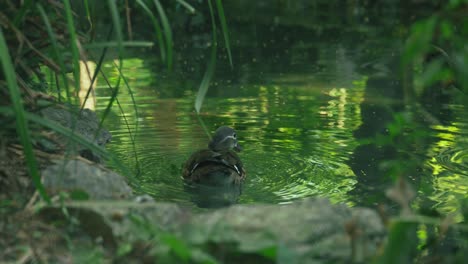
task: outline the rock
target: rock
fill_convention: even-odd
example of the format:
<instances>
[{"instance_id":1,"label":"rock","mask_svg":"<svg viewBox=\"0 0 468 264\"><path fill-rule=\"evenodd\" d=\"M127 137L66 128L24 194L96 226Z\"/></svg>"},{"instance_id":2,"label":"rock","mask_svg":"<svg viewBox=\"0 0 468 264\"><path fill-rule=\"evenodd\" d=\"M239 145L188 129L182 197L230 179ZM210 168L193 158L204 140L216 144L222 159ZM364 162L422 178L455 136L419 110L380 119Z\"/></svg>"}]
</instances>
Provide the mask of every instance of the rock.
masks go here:
<instances>
[{"instance_id":1,"label":"rock","mask_svg":"<svg viewBox=\"0 0 468 264\"><path fill-rule=\"evenodd\" d=\"M55 122L73 131L82 136L90 142L94 143L100 146L103 146L111 140L111 133L103 128L99 129L99 124L100 122L94 112L88 109L84 109L78 113L73 112L73 109L68 109L56 107L49 107L42 110L41 113L45 118ZM78 145L75 150L77 152L83 157L96 162L100 162L100 157L84 146ZM43 148L55 150L57 148L50 145L50 142L44 139L40 142ZM73 141L62 136L59 136L61 142L73 142ZM67 148L72 148L74 144L66 144Z\"/></svg>"},{"instance_id":2,"label":"rock","mask_svg":"<svg viewBox=\"0 0 468 264\"><path fill-rule=\"evenodd\" d=\"M70 208L80 208L99 212L113 231L114 238L108 240L137 244L150 238L155 249L149 251L156 260L167 259L167 255L177 252L190 261L195 262L211 257L222 263L270 263L351 263L356 262L367 263L376 255L385 235L385 229L376 212L365 208L349 208L344 205L334 205L323 199L307 199L286 205L237 205L217 210L198 213L171 203L101 202L75 202L66 206Z\"/></svg>"},{"instance_id":3,"label":"rock","mask_svg":"<svg viewBox=\"0 0 468 264\"><path fill-rule=\"evenodd\" d=\"M355 247L359 249L359 261L368 260L375 254L380 243L373 238L380 237L384 234L384 228L377 214L369 209L359 208L349 208L344 205L333 205L324 199L308 199L288 205L267 205L235 206L205 214L195 216L190 225L185 230L186 239L195 244L204 244L210 241L215 241L225 243L236 244L241 252L258 252L270 248L278 250L285 250L294 256L298 263L343 262L351 261L356 252L352 252L352 243L356 243ZM356 237L352 237L346 229L347 225L353 225L360 231Z\"/></svg>"},{"instance_id":4,"label":"rock","mask_svg":"<svg viewBox=\"0 0 468 264\"><path fill-rule=\"evenodd\" d=\"M125 181L124 177L116 173L106 169L96 164L92 164L78 159L73 159L71 160L60 160L43 170L42 174L43 178L43 183L49 193L56 193L60 191L83 191L87 193L91 199L104 199L127 198L132 195L132 190Z\"/></svg>"}]
</instances>

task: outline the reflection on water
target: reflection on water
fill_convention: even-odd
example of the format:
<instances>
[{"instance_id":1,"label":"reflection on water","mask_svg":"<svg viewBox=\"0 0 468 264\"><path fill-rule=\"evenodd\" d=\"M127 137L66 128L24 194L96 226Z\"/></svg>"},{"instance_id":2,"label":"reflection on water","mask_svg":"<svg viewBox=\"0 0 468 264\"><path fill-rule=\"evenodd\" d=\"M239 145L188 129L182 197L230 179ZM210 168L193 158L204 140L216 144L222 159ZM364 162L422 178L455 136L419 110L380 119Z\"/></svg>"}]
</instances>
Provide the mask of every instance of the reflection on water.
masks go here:
<instances>
[{"instance_id":1,"label":"reflection on water","mask_svg":"<svg viewBox=\"0 0 468 264\"><path fill-rule=\"evenodd\" d=\"M468 132L467 128L468 120L464 120L465 124L457 124L457 127L451 126L437 126L433 128L437 132L438 142L432 149L430 155L434 155L428 160L427 164L433 176L431 185L435 191L428 194L430 198L437 203L437 207L443 211L450 212L455 208L460 208L460 201L468 195L468 143L467 139ZM466 129L459 130L460 127Z\"/></svg>"},{"instance_id":2,"label":"reflection on water","mask_svg":"<svg viewBox=\"0 0 468 264\"><path fill-rule=\"evenodd\" d=\"M204 102L201 116L211 131L224 124L237 129L239 139L244 148L240 156L248 174L239 203L288 203L296 199L312 196L325 196L336 202L355 204L381 203L389 181L380 172L381 162L400 150L395 145L391 155L378 146L371 152L361 154L355 151L369 131L385 131L385 113L374 111L374 107L389 108L402 103L391 99L388 89L393 77L388 75L389 67L386 58L395 56L386 50L387 42L367 57L354 50L369 50L368 43L357 43L334 45L326 42L294 47L286 57L300 58L302 53L314 54L314 61L304 59L285 62L275 58L257 56L255 61L239 56L239 66L234 70L220 68ZM208 140L193 111L193 101L202 73L196 75L184 70L170 74L150 69L153 62L134 59L124 61L126 75L135 100L135 105L128 90L122 88L119 101L126 117L115 108L106 125L114 136L110 147L131 168L135 163L135 153L137 153L142 173L136 179L134 185L137 192L151 194L157 201L172 201L192 206L193 198L184 186L181 176L181 166L193 151L206 147ZM414 183L423 195L439 203L438 207L448 211L454 209L455 196L467 196L468 149L466 140L461 142L468 134L468 111L464 106L448 105L456 122L451 125L427 128L434 140L413 147L416 155L425 156L428 165L417 177L422 180ZM97 89L98 109L106 106L103 99L111 94L107 89ZM137 121L138 127L134 150L128 128L134 133ZM371 84L379 93L372 94L367 89ZM138 117L135 116L134 105L138 108ZM382 58L382 62L375 62L375 58ZM363 118L363 111L371 118Z\"/></svg>"},{"instance_id":3,"label":"reflection on water","mask_svg":"<svg viewBox=\"0 0 468 264\"><path fill-rule=\"evenodd\" d=\"M247 169L247 178L239 203L259 202L274 203L285 203L299 198L318 195L328 196L335 201L347 202L347 193L352 187L355 180L352 172L345 162L357 144L353 141L352 132L359 123L359 117L356 113L356 104L347 101L348 92L344 88L314 89L311 83L311 88L295 87L281 89L277 86L246 87L240 91L236 99L209 97L205 103L202 116L212 131L222 125L229 125L237 128L239 140L245 149L239 154ZM141 98L135 93L140 117L140 123L136 146L142 173L138 181L137 191L151 194L158 200L168 200L186 203L191 200L190 195L185 191L181 177L181 166L193 151L206 147L208 140L191 109L193 103L191 98ZM119 125L112 123L113 143L110 147L129 163L133 163L131 145L126 128L121 121ZM351 85L358 94L364 87Z\"/></svg>"},{"instance_id":4,"label":"reflection on water","mask_svg":"<svg viewBox=\"0 0 468 264\"><path fill-rule=\"evenodd\" d=\"M190 196L190 201L196 205L201 208L217 208L224 207L235 204L239 203L239 198L242 193L242 186L238 185L222 186L212 186L197 184L189 184L184 184L184 189Z\"/></svg>"}]
</instances>

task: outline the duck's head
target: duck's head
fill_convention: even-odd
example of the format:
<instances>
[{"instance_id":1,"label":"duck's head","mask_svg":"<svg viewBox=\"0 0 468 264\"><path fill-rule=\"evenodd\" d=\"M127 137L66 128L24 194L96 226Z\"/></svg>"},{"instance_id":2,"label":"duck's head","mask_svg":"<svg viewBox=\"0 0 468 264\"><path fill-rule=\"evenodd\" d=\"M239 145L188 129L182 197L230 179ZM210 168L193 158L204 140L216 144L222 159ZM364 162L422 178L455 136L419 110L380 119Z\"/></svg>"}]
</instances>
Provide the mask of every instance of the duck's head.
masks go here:
<instances>
[{"instance_id":1,"label":"duck's head","mask_svg":"<svg viewBox=\"0 0 468 264\"><path fill-rule=\"evenodd\" d=\"M212 151L219 152L224 152L229 151L233 149L237 152L240 152L242 149L237 140L237 135L234 129L231 128L226 126L221 126L223 127L220 127L216 130L214 135L208 146Z\"/></svg>"}]
</instances>

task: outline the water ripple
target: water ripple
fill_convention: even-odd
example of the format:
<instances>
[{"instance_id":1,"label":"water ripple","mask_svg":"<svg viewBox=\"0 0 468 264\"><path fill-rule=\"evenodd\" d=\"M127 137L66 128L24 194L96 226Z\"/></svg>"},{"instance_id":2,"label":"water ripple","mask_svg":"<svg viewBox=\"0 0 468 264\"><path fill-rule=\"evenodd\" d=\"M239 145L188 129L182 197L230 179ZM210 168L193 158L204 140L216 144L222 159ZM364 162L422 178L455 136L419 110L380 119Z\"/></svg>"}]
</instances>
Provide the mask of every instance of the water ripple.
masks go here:
<instances>
[{"instance_id":1,"label":"water ripple","mask_svg":"<svg viewBox=\"0 0 468 264\"><path fill-rule=\"evenodd\" d=\"M447 170L453 173L468 176L468 149L464 148L463 149L459 148L447 148L439 152L439 153L435 158L438 164Z\"/></svg>"}]
</instances>

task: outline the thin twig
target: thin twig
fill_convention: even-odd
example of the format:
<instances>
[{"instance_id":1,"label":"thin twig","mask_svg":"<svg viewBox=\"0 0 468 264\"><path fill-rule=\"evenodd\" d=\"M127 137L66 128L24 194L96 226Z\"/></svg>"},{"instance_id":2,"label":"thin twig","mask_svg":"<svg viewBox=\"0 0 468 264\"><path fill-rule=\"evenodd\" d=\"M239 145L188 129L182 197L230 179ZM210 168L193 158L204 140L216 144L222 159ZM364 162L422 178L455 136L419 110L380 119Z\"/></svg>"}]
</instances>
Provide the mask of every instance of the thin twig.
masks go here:
<instances>
[{"instance_id":1,"label":"thin twig","mask_svg":"<svg viewBox=\"0 0 468 264\"><path fill-rule=\"evenodd\" d=\"M35 191L33 195L26 205L24 209L24 210L28 210L32 209L32 207L37 201L39 197L39 195L38 191Z\"/></svg>"}]
</instances>

